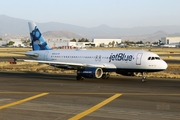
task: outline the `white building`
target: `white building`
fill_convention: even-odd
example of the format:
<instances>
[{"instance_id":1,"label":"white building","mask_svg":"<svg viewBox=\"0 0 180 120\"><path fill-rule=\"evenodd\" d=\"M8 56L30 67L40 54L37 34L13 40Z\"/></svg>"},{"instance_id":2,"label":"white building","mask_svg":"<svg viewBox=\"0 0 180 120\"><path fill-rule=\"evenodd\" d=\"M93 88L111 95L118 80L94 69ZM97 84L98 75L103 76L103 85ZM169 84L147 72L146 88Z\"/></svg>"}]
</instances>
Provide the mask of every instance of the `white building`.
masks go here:
<instances>
[{"instance_id":1,"label":"white building","mask_svg":"<svg viewBox=\"0 0 180 120\"><path fill-rule=\"evenodd\" d=\"M113 42L114 44L114 46L119 46L117 45L121 43L121 39L94 39L91 41L95 44L95 48L96 47L104 46L105 47L110 45L111 43L111 47Z\"/></svg>"},{"instance_id":2,"label":"white building","mask_svg":"<svg viewBox=\"0 0 180 120\"><path fill-rule=\"evenodd\" d=\"M16 47L24 47L26 45L23 44L21 39L10 39L10 41L9 39L7 43L10 43L8 42L13 41L14 42L13 46Z\"/></svg>"},{"instance_id":3,"label":"white building","mask_svg":"<svg viewBox=\"0 0 180 120\"><path fill-rule=\"evenodd\" d=\"M6 46L7 45L7 41L5 40L1 40L0 42L0 46Z\"/></svg>"},{"instance_id":4,"label":"white building","mask_svg":"<svg viewBox=\"0 0 180 120\"><path fill-rule=\"evenodd\" d=\"M52 48L60 47L67 46L71 46L69 44L69 40L60 40L56 39L58 40L47 40L47 44Z\"/></svg>"},{"instance_id":5,"label":"white building","mask_svg":"<svg viewBox=\"0 0 180 120\"><path fill-rule=\"evenodd\" d=\"M117 45L121 43L121 39L93 39L92 42L70 42L70 40L49 40L51 39L47 40L47 44L52 48L59 48L68 49L77 48L81 48L96 47L101 47L99 46L106 47L110 47L115 46L113 47L119 46Z\"/></svg>"},{"instance_id":6,"label":"white building","mask_svg":"<svg viewBox=\"0 0 180 120\"><path fill-rule=\"evenodd\" d=\"M121 42L121 39L93 39L92 42L70 42L70 40L53 39L47 39L46 41L48 45L52 48L59 48L66 49L81 48L96 47L101 47L99 46L106 47L111 47L115 46L114 47L118 46ZM13 41L14 43L13 47L14 46L18 47L22 47L26 46L24 45L22 40L20 39L9 39L11 40L7 40L6 45L9 41ZM2 45L5 44L4 41L0 41L1 46Z\"/></svg>"},{"instance_id":7,"label":"white building","mask_svg":"<svg viewBox=\"0 0 180 120\"><path fill-rule=\"evenodd\" d=\"M93 43L91 42L70 42L70 40L47 40L47 44L52 48L59 48L66 49L81 48L89 47L93 46Z\"/></svg>"},{"instance_id":8,"label":"white building","mask_svg":"<svg viewBox=\"0 0 180 120\"><path fill-rule=\"evenodd\" d=\"M179 45L180 43L180 37L176 37L178 36L174 37L163 37L161 38L161 42L165 44L170 44Z\"/></svg>"}]
</instances>

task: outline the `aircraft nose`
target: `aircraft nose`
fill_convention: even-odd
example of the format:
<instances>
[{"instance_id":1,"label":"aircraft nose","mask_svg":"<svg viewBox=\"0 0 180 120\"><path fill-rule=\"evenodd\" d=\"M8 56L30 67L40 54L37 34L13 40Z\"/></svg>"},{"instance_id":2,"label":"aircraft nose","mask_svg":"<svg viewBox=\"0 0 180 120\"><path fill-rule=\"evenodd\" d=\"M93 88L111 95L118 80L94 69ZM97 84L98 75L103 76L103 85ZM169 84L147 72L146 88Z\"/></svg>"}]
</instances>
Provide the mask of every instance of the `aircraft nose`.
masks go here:
<instances>
[{"instance_id":1,"label":"aircraft nose","mask_svg":"<svg viewBox=\"0 0 180 120\"><path fill-rule=\"evenodd\" d=\"M163 59L162 64L162 69L165 69L163 70L167 69L168 65Z\"/></svg>"}]
</instances>

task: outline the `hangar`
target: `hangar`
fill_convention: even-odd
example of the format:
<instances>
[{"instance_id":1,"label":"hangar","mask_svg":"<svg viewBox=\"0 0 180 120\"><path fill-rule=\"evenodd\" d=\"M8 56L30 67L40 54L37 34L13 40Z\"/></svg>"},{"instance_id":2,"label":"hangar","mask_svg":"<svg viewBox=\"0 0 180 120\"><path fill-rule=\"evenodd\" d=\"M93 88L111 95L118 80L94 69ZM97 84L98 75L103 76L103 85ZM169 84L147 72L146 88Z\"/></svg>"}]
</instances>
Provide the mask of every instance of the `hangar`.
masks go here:
<instances>
[{"instance_id":1,"label":"hangar","mask_svg":"<svg viewBox=\"0 0 180 120\"><path fill-rule=\"evenodd\" d=\"M121 39L92 39L92 41L95 45L95 47L100 47L100 46L104 47L117 46L121 43Z\"/></svg>"},{"instance_id":2,"label":"hangar","mask_svg":"<svg viewBox=\"0 0 180 120\"><path fill-rule=\"evenodd\" d=\"M176 45L180 45L180 35L179 37L177 36L175 37L163 37L161 38L161 42L164 44L168 44L166 45L170 44L173 45L171 44Z\"/></svg>"},{"instance_id":3,"label":"hangar","mask_svg":"<svg viewBox=\"0 0 180 120\"><path fill-rule=\"evenodd\" d=\"M52 40L49 39L47 42L52 48L58 47L66 49L73 48L79 48L94 47L114 47L118 46L121 42L121 39L92 39L92 42L70 42L70 40L57 40L59 39L55 40L56 39Z\"/></svg>"}]
</instances>

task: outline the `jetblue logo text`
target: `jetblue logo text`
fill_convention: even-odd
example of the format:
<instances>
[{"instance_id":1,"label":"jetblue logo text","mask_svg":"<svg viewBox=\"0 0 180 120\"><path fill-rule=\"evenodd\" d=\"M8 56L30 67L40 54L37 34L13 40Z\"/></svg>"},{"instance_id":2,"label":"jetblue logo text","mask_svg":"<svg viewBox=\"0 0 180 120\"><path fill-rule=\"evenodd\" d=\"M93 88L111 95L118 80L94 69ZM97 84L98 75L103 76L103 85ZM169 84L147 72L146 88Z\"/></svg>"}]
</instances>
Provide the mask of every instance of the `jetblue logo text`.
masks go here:
<instances>
[{"instance_id":1,"label":"jetblue logo text","mask_svg":"<svg viewBox=\"0 0 180 120\"><path fill-rule=\"evenodd\" d=\"M127 55L124 53L120 53L113 55L113 54L112 52L109 58L109 62L114 61L132 61L133 57L132 55Z\"/></svg>"}]
</instances>

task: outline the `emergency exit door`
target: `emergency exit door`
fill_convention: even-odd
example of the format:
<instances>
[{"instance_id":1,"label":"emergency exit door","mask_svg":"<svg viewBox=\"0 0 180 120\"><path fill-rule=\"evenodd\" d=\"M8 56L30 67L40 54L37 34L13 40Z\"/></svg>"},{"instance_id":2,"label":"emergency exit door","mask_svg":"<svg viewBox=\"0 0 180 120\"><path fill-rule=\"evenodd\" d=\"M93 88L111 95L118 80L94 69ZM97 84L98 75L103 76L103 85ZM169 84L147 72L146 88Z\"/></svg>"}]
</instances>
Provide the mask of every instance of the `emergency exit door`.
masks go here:
<instances>
[{"instance_id":1,"label":"emergency exit door","mask_svg":"<svg viewBox=\"0 0 180 120\"><path fill-rule=\"evenodd\" d=\"M138 53L136 57L136 65L141 65L141 61L142 55L144 53Z\"/></svg>"},{"instance_id":2,"label":"emergency exit door","mask_svg":"<svg viewBox=\"0 0 180 120\"><path fill-rule=\"evenodd\" d=\"M48 60L48 53L50 52L46 51L44 55L44 60Z\"/></svg>"}]
</instances>

